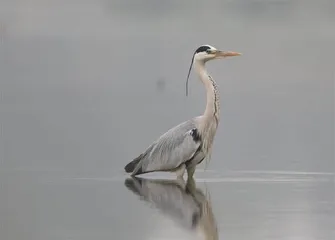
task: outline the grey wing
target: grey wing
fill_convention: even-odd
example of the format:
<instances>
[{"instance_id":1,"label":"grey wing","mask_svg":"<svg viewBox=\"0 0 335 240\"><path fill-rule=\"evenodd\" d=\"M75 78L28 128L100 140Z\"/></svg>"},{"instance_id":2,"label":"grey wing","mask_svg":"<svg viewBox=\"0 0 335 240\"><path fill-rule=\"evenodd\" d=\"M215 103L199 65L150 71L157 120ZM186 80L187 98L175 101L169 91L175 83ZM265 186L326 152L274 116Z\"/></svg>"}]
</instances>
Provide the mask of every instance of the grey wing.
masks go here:
<instances>
[{"instance_id":1,"label":"grey wing","mask_svg":"<svg viewBox=\"0 0 335 240\"><path fill-rule=\"evenodd\" d=\"M158 171L167 171L172 170L178 167L183 163L192 158L199 148L201 143L199 134L196 127L195 119L193 119L182 123L171 129L160 137L157 141L152 144L142 156L140 160L133 173L133 175L147 172Z\"/></svg>"}]
</instances>

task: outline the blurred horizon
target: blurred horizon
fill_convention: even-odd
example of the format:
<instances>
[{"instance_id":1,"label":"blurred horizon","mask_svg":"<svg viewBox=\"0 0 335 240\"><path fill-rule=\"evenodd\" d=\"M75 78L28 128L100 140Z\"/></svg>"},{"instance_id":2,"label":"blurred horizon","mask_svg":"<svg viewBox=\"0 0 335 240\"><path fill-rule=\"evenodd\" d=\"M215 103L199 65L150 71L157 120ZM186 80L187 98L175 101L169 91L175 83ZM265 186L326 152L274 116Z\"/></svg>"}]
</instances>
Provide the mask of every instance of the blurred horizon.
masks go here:
<instances>
[{"instance_id":1,"label":"blurred horizon","mask_svg":"<svg viewBox=\"0 0 335 240\"><path fill-rule=\"evenodd\" d=\"M330 1L321 1L315 4L311 1L278 1L214 1L210 4L178 4L172 1L159 4L154 1L144 1L139 4L133 4L128 1L74 1L1 1L0 20L2 28L1 69L1 105L3 129L3 167L9 168L21 166L29 167L76 168L105 168L115 166L119 168L142 151L161 134L172 126L203 113L205 94L201 85L195 75L191 73L190 96L185 98L184 82L193 51L199 45L207 43L224 50L238 51L243 53L242 57L207 63L209 72L218 83L221 94L221 121L215 143L212 166L220 166L222 160L228 169L254 169L249 158L269 170L273 169L288 170L280 161L290 161L289 167L296 171L326 171L334 167L334 52L333 43L335 32L330 30L335 21L335 17L326 13L335 5ZM83 165L71 161L82 157ZM87 145L95 147L86 153ZM109 160L123 156L116 162ZM15 146L25 151L15 151ZM323 159L321 164L313 159ZM91 134L93 139L84 139ZM234 165L237 159L243 162ZM60 160L68 157L66 163ZM36 141L30 141L32 135Z\"/></svg>"}]
</instances>

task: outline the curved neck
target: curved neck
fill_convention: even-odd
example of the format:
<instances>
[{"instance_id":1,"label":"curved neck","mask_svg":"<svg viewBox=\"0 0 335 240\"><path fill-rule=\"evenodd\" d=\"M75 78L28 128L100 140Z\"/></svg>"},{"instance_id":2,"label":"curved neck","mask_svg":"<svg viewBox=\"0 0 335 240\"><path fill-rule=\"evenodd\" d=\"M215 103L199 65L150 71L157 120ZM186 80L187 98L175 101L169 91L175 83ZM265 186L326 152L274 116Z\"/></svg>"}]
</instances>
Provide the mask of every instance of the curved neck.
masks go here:
<instances>
[{"instance_id":1,"label":"curved neck","mask_svg":"<svg viewBox=\"0 0 335 240\"><path fill-rule=\"evenodd\" d=\"M205 62L195 61L194 63L195 69L200 79L203 83L206 89L207 102L204 114L205 117L212 118L214 117L218 124L220 112L219 106L219 102L218 89L216 84L214 80L209 76L205 67Z\"/></svg>"}]
</instances>

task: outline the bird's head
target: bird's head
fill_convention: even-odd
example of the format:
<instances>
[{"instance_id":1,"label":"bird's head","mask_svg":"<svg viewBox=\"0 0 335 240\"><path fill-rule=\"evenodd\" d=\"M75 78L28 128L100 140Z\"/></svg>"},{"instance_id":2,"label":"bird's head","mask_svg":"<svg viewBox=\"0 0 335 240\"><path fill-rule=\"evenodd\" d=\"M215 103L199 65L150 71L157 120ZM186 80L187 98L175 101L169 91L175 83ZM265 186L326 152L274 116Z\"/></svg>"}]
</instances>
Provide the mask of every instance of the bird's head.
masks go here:
<instances>
[{"instance_id":1,"label":"bird's head","mask_svg":"<svg viewBox=\"0 0 335 240\"><path fill-rule=\"evenodd\" d=\"M193 61L191 62L195 61L206 62L210 60L223 58L228 57L237 56L241 55L240 53L236 52L227 51L223 51L219 50L212 46L208 45L203 45L196 49L195 53L194 51Z\"/></svg>"},{"instance_id":2,"label":"bird's head","mask_svg":"<svg viewBox=\"0 0 335 240\"><path fill-rule=\"evenodd\" d=\"M223 51L219 50L212 46L208 45L203 45L199 47L198 47L194 53L193 55L191 64L189 70L186 83L186 97L188 94L188 81L192 66L194 62L199 62L197 63L203 64L210 60L217 59L219 59L227 57L239 56L242 54L241 53L229 51Z\"/></svg>"}]
</instances>

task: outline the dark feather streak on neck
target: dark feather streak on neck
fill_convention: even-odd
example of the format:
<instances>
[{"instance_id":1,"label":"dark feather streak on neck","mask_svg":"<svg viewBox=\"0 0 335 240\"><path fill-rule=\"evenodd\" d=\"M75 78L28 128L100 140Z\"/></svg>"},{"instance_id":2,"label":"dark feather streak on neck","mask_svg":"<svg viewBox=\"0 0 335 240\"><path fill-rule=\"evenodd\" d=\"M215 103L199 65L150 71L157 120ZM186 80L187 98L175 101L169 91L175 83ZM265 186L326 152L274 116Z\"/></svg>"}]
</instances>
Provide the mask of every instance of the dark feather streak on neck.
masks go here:
<instances>
[{"instance_id":1,"label":"dark feather streak on neck","mask_svg":"<svg viewBox=\"0 0 335 240\"><path fill-rule=\"evenodd\" d=\"M215 82L210 75L208 75L208 79L210 80L213 87L214 99L214 111L213 115L217 125L218 125L218 121L217 114L218 110L217 107L218 109L217 104L218 101L217 96L217 86Z\"/></svg>"}]
</instances>

